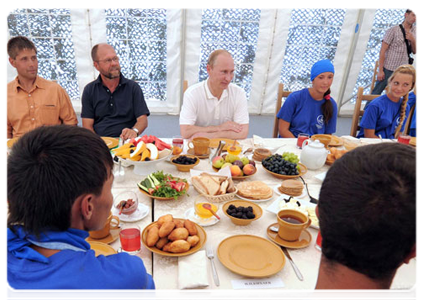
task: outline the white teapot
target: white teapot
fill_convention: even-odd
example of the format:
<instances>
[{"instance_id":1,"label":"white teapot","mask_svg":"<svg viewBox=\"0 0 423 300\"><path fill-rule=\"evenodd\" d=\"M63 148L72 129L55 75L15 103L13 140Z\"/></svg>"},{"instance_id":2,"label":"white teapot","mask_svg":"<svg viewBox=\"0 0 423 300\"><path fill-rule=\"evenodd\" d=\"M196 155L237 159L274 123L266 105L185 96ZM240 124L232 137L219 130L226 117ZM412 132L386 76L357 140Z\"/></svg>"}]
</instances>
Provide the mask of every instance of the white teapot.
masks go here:
<instances>
[{"instance_id":1,"label":"white teapot","mask_svg":"<svg viewBox=\"0 0 423 300\"><path fill-rule=\"evenodd\" d=\"M313 141L309 139L303 142L302 149L300 157L300 161L310 170L316 170L320 168L325 164L328 152L323 144L317 139Z\"/></svg>"}]
</instances>

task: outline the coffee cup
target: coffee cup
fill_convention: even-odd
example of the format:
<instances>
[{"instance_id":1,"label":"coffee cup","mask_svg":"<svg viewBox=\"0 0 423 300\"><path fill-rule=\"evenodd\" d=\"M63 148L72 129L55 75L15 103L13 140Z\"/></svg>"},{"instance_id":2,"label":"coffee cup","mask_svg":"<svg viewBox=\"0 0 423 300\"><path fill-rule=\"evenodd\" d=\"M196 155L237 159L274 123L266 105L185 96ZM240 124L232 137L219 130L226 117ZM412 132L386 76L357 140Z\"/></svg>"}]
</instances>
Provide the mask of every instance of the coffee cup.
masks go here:
<instances>
[{"instance_id":1,"label":"coffee cup","mask_svg":"<svg viewBox=\"0 0 423 300\"><path fill-rule=\"evenodd\" d=\"M115 216L110 213L104 226L102 229L94 231L89 231L89 236L94 239L101 239L106 237L110 234L110 230L118 228L120 223L119 217Z\"/></svg>"},{"instance_id":2,"label":"coffee cup","mask_svg":"<svg viewBox=\"0 0 423 300\"><path fill-rule=\"evenodd\" d=\"M188 145L189 149L193 149L195 155L204 155L208 153L209 145L210 145L210 141L208 138L202 137L195 137Z\"/></svg>"},{"instance_id":3,"label":"coffee cup","mask_svg":"<svg viewBox=\"0 0 423 300\"><path fill-rule=\"evenodd\" d=\"M298 240L303 230L309 227L311 223L311 219L306 215L298 210L290 209L284 209L279 211L277 215L277 219L279 226L278 234L281 239L288 241L294 241Z\"/></svg>"}]
</instances>

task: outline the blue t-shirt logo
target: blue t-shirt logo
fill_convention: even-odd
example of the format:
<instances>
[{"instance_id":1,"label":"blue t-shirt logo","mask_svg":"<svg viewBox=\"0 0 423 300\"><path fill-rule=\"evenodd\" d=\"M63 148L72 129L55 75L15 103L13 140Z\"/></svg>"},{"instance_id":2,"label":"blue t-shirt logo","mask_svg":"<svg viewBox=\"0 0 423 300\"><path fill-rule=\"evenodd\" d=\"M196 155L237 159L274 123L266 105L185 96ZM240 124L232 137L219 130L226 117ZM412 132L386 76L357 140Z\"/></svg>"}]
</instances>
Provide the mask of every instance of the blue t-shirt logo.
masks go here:
<instances>
[{"instance_id":1,"label":"blue t-shirt logo","mask_svg":"<svg viewBox=\"0 0 423 300\"><path fill-rule=\"evenodd\" d=\"M324 119L323 115L319 115L317 118L317 122L316 126L318 129L322 129L324 124Z\"/></svg>"}]
</instances>

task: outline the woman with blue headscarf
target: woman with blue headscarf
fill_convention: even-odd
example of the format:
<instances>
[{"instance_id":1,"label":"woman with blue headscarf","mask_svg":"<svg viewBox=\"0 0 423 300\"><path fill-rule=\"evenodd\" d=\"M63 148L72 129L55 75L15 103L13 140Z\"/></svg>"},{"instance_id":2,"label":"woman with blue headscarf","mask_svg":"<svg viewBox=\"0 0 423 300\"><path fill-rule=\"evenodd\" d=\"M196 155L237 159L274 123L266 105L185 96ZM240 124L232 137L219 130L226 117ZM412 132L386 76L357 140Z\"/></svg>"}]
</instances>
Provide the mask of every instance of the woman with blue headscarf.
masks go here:
<instances>
[{"instance_id":1,"label":"woman with blue headscarf","mask_svg":"<svg viewBox=\"0 0 423 300\"><path fill-rule=\"evenodd\" d=\"M277 115L279 122L278 128L280 137L287 138L293 138L297 137L299 133L306 133L310 135L319 134L331 134L336 131L337 109L337 104L330 96L330 88L332 84L334 75L334 67L330 60L322 60L317 62L312 66L311 75L312 87L303 89L299 91L294 92L289 95Z\"/></svg>"}]
</instances>

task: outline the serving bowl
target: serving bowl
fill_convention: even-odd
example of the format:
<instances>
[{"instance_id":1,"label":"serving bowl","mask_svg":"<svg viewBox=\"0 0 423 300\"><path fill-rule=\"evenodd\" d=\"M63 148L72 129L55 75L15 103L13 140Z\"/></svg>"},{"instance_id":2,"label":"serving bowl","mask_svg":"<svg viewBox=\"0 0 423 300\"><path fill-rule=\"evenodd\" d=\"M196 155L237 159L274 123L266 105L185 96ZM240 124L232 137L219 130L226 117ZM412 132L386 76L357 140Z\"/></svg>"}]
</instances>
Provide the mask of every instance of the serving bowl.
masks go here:
<instances>
[{"instance_id":1,"label":"serving bowl","mask_svg":"<svg viewBox=\"0 0 423 300\"><path fill-rule=\"evenodd\" d=\"M137 194L131 191L124 191L120 193L114 198L114 207L119 211L121 210L118 206L121 201L126 201L130 199L134 200L133 201L133 203L130 207L126 208L123 208L121 211L122 214L129 215L133 214L137 209L138 207L138 199Z\"/></svg>"},{"instance_id":2,"label":"serving bowl","mask_svg":"<svg viewBox=\"0 0 423 300\"><path fill-rule=\"evenodd\" d=\"M261 217L263 212L260 206L250 201L244 200L235 200L227 202L222 206L222 210L227 217L236 225L243 226L249 225L250 224ZM230 205L234 205L236 207L242 206L243 207L247 207L251 206L254 214L256 216L252 219L245 219L234 217L230 215L229 215L227 211Z\"/></svg>"},{"instance_id":3,"label":"serving bowl","mask_svg":"<svg viewBox=\"0 0 423 300\"><path fill-rule=\"evenodd\" d=\"M184 155L179 155L175 156L170 159L170 163L176 167L178 171L183 172L189 172L194 166L198 165L200 161L199 157L192 155L182 154ZM196 158L196 162L193 164L186 165L184 164L179 164L173 161L180 157Z\"/></svg>"}]
</instances>

